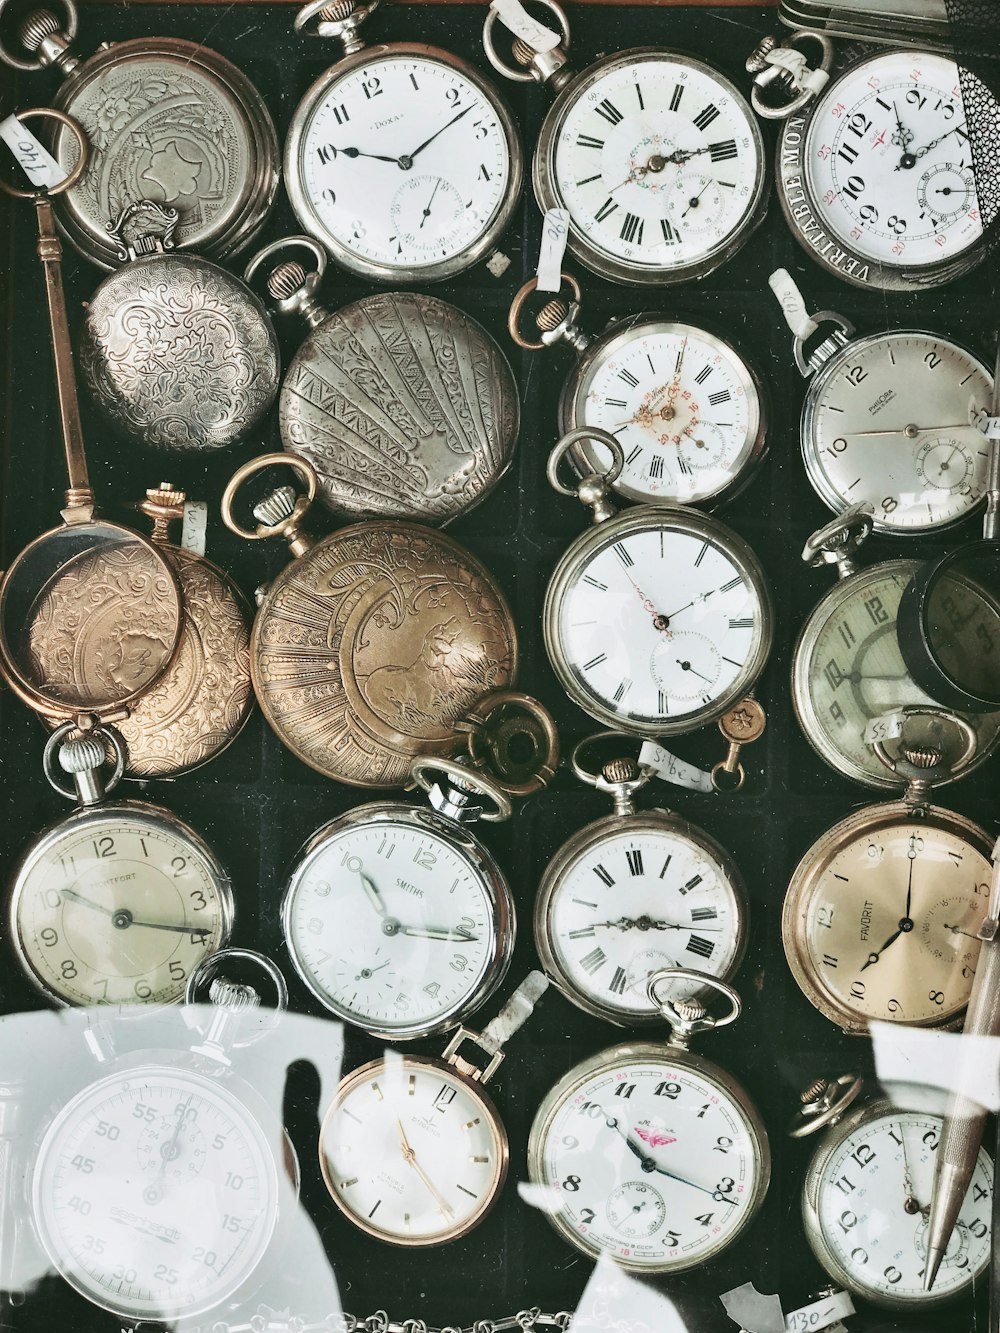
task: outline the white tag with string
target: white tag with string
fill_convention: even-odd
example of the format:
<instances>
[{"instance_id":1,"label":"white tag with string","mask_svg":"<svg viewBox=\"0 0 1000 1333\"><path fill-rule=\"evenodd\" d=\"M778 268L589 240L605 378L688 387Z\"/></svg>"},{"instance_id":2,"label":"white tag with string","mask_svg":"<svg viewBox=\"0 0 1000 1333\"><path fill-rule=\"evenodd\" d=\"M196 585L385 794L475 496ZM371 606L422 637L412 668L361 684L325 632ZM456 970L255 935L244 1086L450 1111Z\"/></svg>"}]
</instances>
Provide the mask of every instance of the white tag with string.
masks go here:
<instances>
[{"instance_id":1,"label":"white tag with string","mask_svg":"<svg viewBox=\"0 0 1000 1333\"><path fill-rule=\"evenodd\" d=\"M640 751L639 762L641 767L651 768L659 778L681 787L711 794L714 790L710 773L685 762L658 744L650 741L644 741Z\"/></svg>"},{"instance_id":2,"label":"white tag with string","mask_svg":"<svg viewBox=\"0 0 1000 1333\"><path fill-rule=\"evenodd\" d=\"M0 121L0 139L5 143L33 186L37 188L50 188L63 182L69 174L50 154L31 131L12 114Z\"/></svg>"},{"instance_id":3,"label":"white tag with string","mask_svg":"<svg viewBox=\"0 0 1000 1333\"><path fill-rule=\"evenodd\" d=\"M181 548L199 556L204 556L206 551L208 507L206 502L187 501L184 506L184 513L182 527Z\"/></svg>"},{"instance_id":4,"label":"white tag with string","mask_svg":"<svg viewBox=\"0 0 1000 1333\"><path fill-rule=\"evenodd\" d=\"M569 227L569 211L561 208L552 208L547 210L544 216L542 236L536 273L538 291L558 293L562 284L562 265L567 243Z\"/></svg>"},{"instance_id":5,"label":"white tag with string","mask_svg":"<svg viewBox=\"0 0 1000 1333\"><path fill-rule=\"evenodd\" d=\"M866 745L870 746L877 741L881 742L897 739L902 735L906 720L906 712L898 711L893 711L868 720L863 739Z\"/></svg>"},{"instance_id":6,"label":"white tag with string","mask_svg":"<svg viewBox=\"0 0 1000 1333\"><path fill-rule=\"evenodd\" d=\"M796 283L787 270L780 268L773 272L768 279L769 286L781 305L787 324L795 336L803 342L816 332L819 327L809 315L802 295Z\"/></svg>"},{"instance_id":7,"label":"white tag with string","mask_svg":"<svg viewBox=\"0 0 1000 1333\"><path fill-rule=\"evenodd\" d=\"M845 1291L838 1291L829 1296L811 1303L785 1315L785 1333L819 1333L822 1329L833 1333L844 1328L840 1321L856 1313L850 1295Z\"/></svg>"},{"instance_id":8,"label":"white tag with string","mask_svg":"<svg viewBox=\"0 0 1000 1333\"><path fill-rule=\"evenodd\" d=\"M534 19L517 0L491 0L490 9L496 14L511 33L520 38L536 52L546 52L555 49L561 42L561 36Z\"/></svg>"}]
</instances>

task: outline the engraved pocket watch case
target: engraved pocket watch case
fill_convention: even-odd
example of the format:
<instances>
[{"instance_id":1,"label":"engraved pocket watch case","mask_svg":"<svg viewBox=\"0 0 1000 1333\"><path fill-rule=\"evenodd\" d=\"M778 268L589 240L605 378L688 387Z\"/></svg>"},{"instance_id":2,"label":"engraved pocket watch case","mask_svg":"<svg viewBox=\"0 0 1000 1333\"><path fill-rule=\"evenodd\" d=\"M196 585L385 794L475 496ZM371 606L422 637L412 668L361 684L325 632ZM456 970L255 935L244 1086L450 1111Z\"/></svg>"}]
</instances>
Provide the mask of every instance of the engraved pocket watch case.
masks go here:
<instances>
[{"instance_id":1,"label":"engraved pocket watch case","mask_svg":"<svg viewBox=\"0 0 1000 1333\"><path fill-rule=\"evenodd\" d=\"M83 61L69 49L78 29L74 0L56 0L64 18L46 8L28 11L18 22L13 0L1 0L0 23L5 23L0 58L16 69L30 72L53 66L65 77L56 97L57 108L72 115L85 131L94 151L89 168L60 201L59 223L76 249L101 268L117 267L117 248L106 227L130 203L146 198L179 210L178 243L211 258L223 258L246 246L264 223L275 199L279 178L278 144L273 124L261 96L242 72L220 55L201 44L173 37L141 38L104 45ZM58 127L52 145L55 157L66 170L77 162L78 150L71 134Z\"/></svg>"},{"instance_id":2,"label":"engraved pocket watch case","mask_svg":"<svg viewBox=\"0 0 1000 1333\"><path fill-rule=\"evenodd\" d=\"M289 259L270 267L266 286L280 313L302 316L311 330L286 370L279 402L279 425L284 448L310 461L319 478L320 496L333 512L348 519L395 517L442 525L481 502L510 467L519 425L519 399L511 368L496 343L479 324L448 303L423 294L391 292L369 295L335 312L326 311L314 297L327 267L324 249L310 237L293 237L272 244L253 257L245 272L248 282L265 262L291 248L307 251L316 264L311 272Z\"/></svg>"}]
</instances>

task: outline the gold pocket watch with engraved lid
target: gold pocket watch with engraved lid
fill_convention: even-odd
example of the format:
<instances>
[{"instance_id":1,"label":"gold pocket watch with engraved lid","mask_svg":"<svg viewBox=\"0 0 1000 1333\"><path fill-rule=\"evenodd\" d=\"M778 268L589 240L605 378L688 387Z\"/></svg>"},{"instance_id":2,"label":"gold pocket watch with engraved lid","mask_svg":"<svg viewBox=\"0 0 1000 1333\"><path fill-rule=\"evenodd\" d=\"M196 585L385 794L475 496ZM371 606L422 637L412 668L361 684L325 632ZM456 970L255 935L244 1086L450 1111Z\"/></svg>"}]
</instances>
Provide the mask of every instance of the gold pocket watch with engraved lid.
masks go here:
<instances>
[{"instance_id":1,"label":"gold pocket watch with engraved lid","mask_svg":"<svg viewBox=\"0 0 1000 1333\"><path fill-rule=\"evenodd\" d=\"M812 1005L848 1034L866 1034L870 1020L944 1029L959 1024L968 1002L980 948L978 933L988 905L993 841L983 829L965 817L930 803L933 784L960 771L975 751L975 732L962 718L942 712L963 737L964 750L951 765L943 765L939 749L906 747L898 758L890 758L883 741L875 740L872 747L905 787L902 799L859 808L831 828L814 843L794 870L784 901L781 928L786 958L796 982Z\"/></svg>"},{"instance_id":2,"label":"gold pocket watch with engraved lid","mask_svg":"<svg viewBox=\"0 0 1000 1333\"><path fill-rule=\"evenodd\" d=\"M260 594L251 641L251 676L264 717L291 751L317 771L350 785L381 787L406 785L415 756L449 757L463 747L463 737L456 725L488 691L509 686L515 676L518 654L515 625L504 596L486 569L465 549L434 529L399 521L377 520L351 525L316 541L303 530L302 521L318 490L316 473L307 461L289 452L261 456L238 470L227 485L221 506L227 527L250 541L282 535L295 557ZM293 487L282 487L253 509L259 526L245 529L233 514L235 495L249 477L274 464L292 468L306 482L307 495L297 497Z\"/></svg>"}]
</instances>

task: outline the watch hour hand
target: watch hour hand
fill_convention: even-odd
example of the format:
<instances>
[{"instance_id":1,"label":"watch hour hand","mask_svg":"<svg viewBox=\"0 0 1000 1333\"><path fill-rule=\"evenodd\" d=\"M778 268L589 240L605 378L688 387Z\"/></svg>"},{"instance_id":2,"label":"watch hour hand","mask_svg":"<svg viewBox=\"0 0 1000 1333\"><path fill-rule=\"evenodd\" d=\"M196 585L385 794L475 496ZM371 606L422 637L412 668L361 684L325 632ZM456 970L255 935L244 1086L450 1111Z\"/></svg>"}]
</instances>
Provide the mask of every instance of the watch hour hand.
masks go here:
<instances>
[{"instance_id":1,"label":"watch hour hand","mask_svg":"<svg viewBox=\"0 0 1000 1333\"><path fill-rule=\"evenodd\" d=\"M904 928L901 923L900 926L882 945L878 951L870 953L868 959L862 966L860 970L865 970L878 962L882 954L887 949L904 933Z\"/></svg>"},{"instance_id":2,"label":"watch hour hand","mask_svg":"<svg viewBox=\"0 0 1000 1333\"><path fill-rule=\"evenodd\" d=\"M380 916L386 916L388 910L384 900L373 880L362 871L358 871L364 891L370 902Z\"/></svg>"},{"instance_id":3,"label":"watch hour hand","mask_svg":"<svg viewBox=\"0 0 1000 1333\"><path fill-rule=\"evenodd\" d=\"M114 916L114 910L85 897L74 890L70 889L63 889L60 894L63 899L77 903L107 916Z\"/></svg>"},{"instance_id":4,"label":"watch hour hand","mask_svg":"<svg viewBox=\"0 0 1000 1333\"><path fill-rule=\"evenodd\" d=\"M334 149L334 153L353 159L360 157L387 162L399 165L399 158L375 153L371 153L361 150L356 147L345 147L347 148Z\"/></svg>"}]
</instances>

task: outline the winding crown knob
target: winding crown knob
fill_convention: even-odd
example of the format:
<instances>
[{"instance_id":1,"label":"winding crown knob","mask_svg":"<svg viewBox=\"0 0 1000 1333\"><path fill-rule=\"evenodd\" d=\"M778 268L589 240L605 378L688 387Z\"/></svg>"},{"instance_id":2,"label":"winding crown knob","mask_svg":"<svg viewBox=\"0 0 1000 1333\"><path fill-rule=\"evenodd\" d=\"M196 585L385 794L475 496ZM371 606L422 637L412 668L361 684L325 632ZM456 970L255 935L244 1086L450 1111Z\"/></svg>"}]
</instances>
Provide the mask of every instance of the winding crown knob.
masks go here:
<instances>
[{"instance_id":1,"label":"winding crown knob","mask_svg":"<svg viewBox=\"0 0 1000 1333\"><path fill-rule=\"evenodd\" d=\"M214 1005L234 1010L244 1010L259 1007L261 998L251 986L232 982L220 977L212 981L209 988L209 998Z\"/></svg>"},{"instance_id":2,"label":"winding crown knob","mask_svg":"<svg viewBox=\"0 0 1000 1333\"><path fill-rule=\"evenodd\" d=\"M292 297L302 288L305 283L307 275L304 267L296 261L284 261L276 266L267 278L267 289L274 300L286 300Z\"/></svg>"},{"instance_id":3,"label":"winding crown knob","mask_svg":"<svg viewBox=\"0 0 1000 1333\"><path fill-rule=\"evenodd\" d=\"M291 485L278 488L252 508L253 516L261 523L274 527L292 516L297 498L296 490Z\"/></svg>"},{"instance_id":4,"label":"winding crown knob","mask_svg":"<svg viewBox=\"0 0 1000 1333\"><path fill-rule=\"evenodd\" d=\"M337 2L326 6L320 11L319 16L323 21L332 22L339 22L351 16L356 8L356 0L337 0Z\"/></svg>"},{"instance_id":5,"label":"winding crown knob","mask_svg":"<svg viewBox=\"0 0 1000 1333\"><path fill-rule=\"evenodd\" d=\"M933 768L942 762L942 751L932 747L918 747L914 746L905 748L904 753L906 759L916 767L927 769Z\"/></svg>"},{"instance_id":6,"label":"winding crown knob","mask_svg":"<svg viewBox=\"0 0 1000 1333\"><path fill-rule=\"evenodd\" d=\"M823 1077L819 1077L807 1086L800 1094L800 1100L804 1106L816 1102L828 1091L830 1085L829 1080Z\"/></svg>"},{"instance_id":7,"label":"winding crown knob","mask_svg":"<svg viewBox=\"0 0 1000 1333\"><path fill-rule=\"evenodd\" d=\"M59 763L63 770L71 775L101 768L106 758L105 749L99 738L92 735L86 735L66 740L60 749L58 756Z\"/></svg>"},{"instance_id":8,"label":"winding crown knob","mask_svg":"<svg viewBox=\"0 0 1000 1333\"><path fill-rule=\"evenodd\" d=\"M602 775L607 782L616 784L634 781L639 775L640 771L635 761L629 758L619 758L609 762L602 768Z\"/></svg>"},{"instance_id":9,"label":"winding crown knob","mask_svg":"<svg viewBox=\"0 0 1000 1333\"><path fill-rule=\"evenodd\" d=\"M537 53L533 48L520 38L516 38L512 47L512 54L517 63L524 67L531 65Z\"/></svg>"},{"instance_id":10,"label":"winding crown knob","mask_svg":"<svg viewBox=\"0 0 1000 1333\"><path fill-rule=\"evenodd\" d=\"M57 16L49 10L38 10L29 14L18 27L18 38L25 49L31 52L37 51L45 39L59 33L61 25Z\"/></svg>"},{"instance_id":11,"label":"winding crown knob","mask_svg":"<svg viewBox=\"0 0 1000 1333\"><path fill-rule=\"evenodd\" d=\"M694 998L675 1000L673 1007L677 1015L686 1022L694 1022L705 1017L707 1011L704 1005L700 1000Z\"/></svg>"},{"instance_id":12,"label":"winding crown knob","mask_svg":"<svg viewBox=\"0 0 1000 1333\"><path fill-rule=\"evenodd\" d=\"M537 313L535 320L537 328L542 332L552 332L568 317L569 308L566 302L557 298L546 302Z\"/></svg>"},{"instance_id":13,"label":"winding crown knob","mask_svg":"<svg viewBox=\"0 0 1000 1333\"><path fill-rule=\"evenodd\" d=\"M778 46L778 39L773 35L769 34L764 37L753 50L745 61L745 67L748 73L755 74L762 72L767 66L767 56Z\"/></svg>"}]
</instances>

